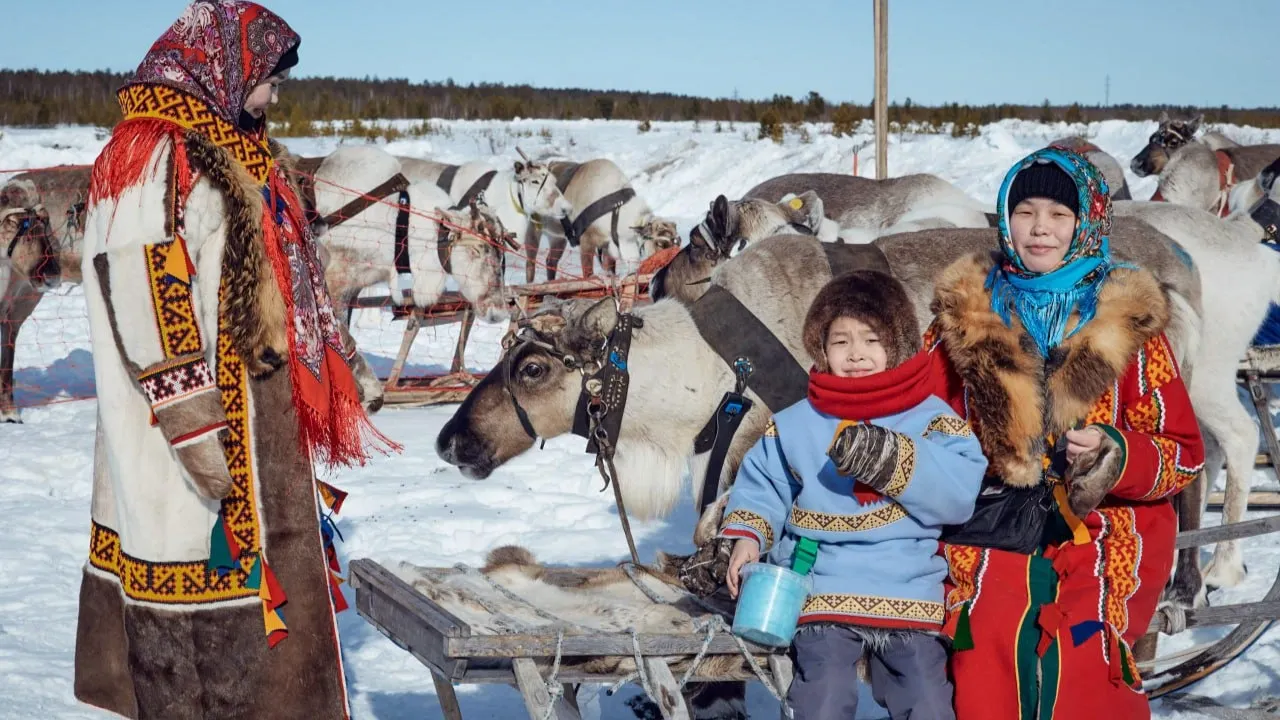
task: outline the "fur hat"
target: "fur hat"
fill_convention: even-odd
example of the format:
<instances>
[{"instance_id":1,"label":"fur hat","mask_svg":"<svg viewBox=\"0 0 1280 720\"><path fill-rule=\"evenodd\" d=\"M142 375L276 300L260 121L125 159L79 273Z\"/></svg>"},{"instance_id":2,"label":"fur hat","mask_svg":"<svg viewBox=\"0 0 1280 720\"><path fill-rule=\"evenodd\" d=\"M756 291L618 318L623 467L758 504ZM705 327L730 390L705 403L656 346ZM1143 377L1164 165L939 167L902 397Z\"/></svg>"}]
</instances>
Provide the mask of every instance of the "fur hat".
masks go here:
<instances>
[{"instance_id":1,"label":"fur hat","mask_svg":"<svg viewBox=\"0 0 1280 720\"><path fill-rule=\"evenodd\" d=\"M1009 189L1007 207L1010 212L1022 201L1029 198L1038 197L1048 198L1070 208L1074 214L1079 215L1079 189L1074 179L1055 162L1042 161L1031 165L1017 173Z\"/></svg>"},{"instance_id":2,"label":"fur hat","mask_svg":"<svg viewBox=\"0 0 1280 720\"><path fill-rule=\"evenodd\" d=\"M831 324L839 317L850 317L866 323L879 337L886 350L888 368L897 367L920 351L922 342L914 308L904 288L898 280L883 272L867 270L859 270L836 277L819 291L807 313L803 333L804 345L820 372L829 372L825 357L826 334Z\"/></svg>"}]
</instances>

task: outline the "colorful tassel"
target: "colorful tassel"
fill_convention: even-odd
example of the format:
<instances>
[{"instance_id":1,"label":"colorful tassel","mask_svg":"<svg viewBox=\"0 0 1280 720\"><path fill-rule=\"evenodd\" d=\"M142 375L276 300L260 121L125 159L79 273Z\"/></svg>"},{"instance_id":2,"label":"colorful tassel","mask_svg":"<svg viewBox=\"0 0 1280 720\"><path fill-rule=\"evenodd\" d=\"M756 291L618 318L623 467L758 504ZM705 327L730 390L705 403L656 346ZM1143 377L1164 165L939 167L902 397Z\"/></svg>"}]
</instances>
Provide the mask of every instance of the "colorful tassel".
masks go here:
<instances>
[{"instance_id":1,"label":"colorful tassel","mask_svg":"<svg viewBox=\"0 0 1280 720\"><path fill-rule=\"evenodd\" d=\"M241 550L233 535L226 526L223 517L220 512L211 531L210 544L210 557L207 564L207 569L216 570L219 576L223 576L232 570L236 568Z\"/></svg>"},{"instance_id":2,"label":"colorful tassel","mask_svg":"<svg viewBox=\"0 0 1280 720\"><path fill-rule=\"evenodd\" d=\"M260 590L262 577L260 555L255 554L250 563L250 567L244 585L247 589Z\"/></svg>"},{"instance_id":3,"label":"colorful tassel","mask_svg":"<svg viewBox=\"0 0 1280 720\"><path fill-rule=\"evenodd\" d=\"M1088 620L1072 626L1070 630L1074 647L1078 647L1085 642L1095 634L1103 630L1105 626L1102 622L1095 620Z\"/></svg>"},{"instance_id":4,"label":"colorful tassel","mask_svg":"<svg viewBox=\"0 0 1280 720\"><path fill-rule=\"evenodd\" d=\"M1134 683L1134 677L1132 673L1130 659L1127 646L1123 641L1120 645L1121 667L1123 679L1126 685L1132 686Z\"/></svg>"},{"instance_id":5,"label":"colorful tassel","mask_svg":"<svg viewBox=\"0 0 1280 720\"><path fill-rule=\"evenodd\" d=\"M158 419L155 413L154 409L151 409L149 415L149 423L152 428L158 425Z\"/></svg>"},{"instance_id":6,"label":"colorful tassel","mask_svg":"<svg viewBox=\"0 0 1280 720\"><path fill-rule=\"evenodd\" d=\"M335 612L340 612L345 611L349 607L340 588L341 580L337 575L331 573L329 577L331 597L333 602Z\"/></svg>"},{"instance_id":7,"label":"colorful tassel","mask_svg":"<svg viewBox=\"0 0 1280 720\"><path fill-rule=\"evenodd\" d=\"M349 494L323 481L317 481L320 495L323 500L325 505L334 513L340 513L342 505Z\"/></svg>"},{"instance_id":8,"label":"colorful tassel","mask_svg":"<svg viewBox=\"0 0 1280 720\"><path fill-rule=\"evenodd\" d=\"M1054 495L1061 513L1072 533L1072 544L1077 545L1089 544L1091 540L1089 531L1083 520L1074 514L1070 507L1065 487L1060 484L1054 486Z\"/></svg>"},{"instance_id":9,"label":"colorful tassel","mask_svg":"<svg viewBox=\"0 0 1280 720\"><path fill-rule=\"evenodd\" d=\"M264 604L263 608L264 614L264 625L268 646L270 648L274 648L282 641L287 638L288 632L282 611L269 609Z\"/></svg>"},{"instance_id":10,"label":"colorful tassel","mask_svg":"<svg viewBox=\"0 0 1280 720\"><path fill-rule=\"evenodd\" d=\"M971 602L965 602L962 607L956 628L952 645L955 651L971 650L974 646L974 642L971 628L970 613L970 606Z\"/></svg>"},{"instance_id":11,"label":"colorful tassel","mask_svg":"<svg viewBox=\"0 0 1280 720\"><path fill-rule=\"evenodd\" d=\"M168 250L164 267L166 275L183 284L190 284L191 277L195 275L195 267L186 248L186 244L181 235L176 235Z\"/></svg>"},{"instance_id":12,"label":"colorful tassel","mask_svg":"<svg viewBox=\"0 0 1280 720\"><path fill-rule=\"evenodd\" d=\"M1043 657L1049 648L1056 639L1062 624L1066 619L1066 615L1057 603L1051 603L1042 606L1037 620L1037 624L1041 631L1041 636L1038 642L1036 651L1038 656Z\"/></svg>"}]
</instances>

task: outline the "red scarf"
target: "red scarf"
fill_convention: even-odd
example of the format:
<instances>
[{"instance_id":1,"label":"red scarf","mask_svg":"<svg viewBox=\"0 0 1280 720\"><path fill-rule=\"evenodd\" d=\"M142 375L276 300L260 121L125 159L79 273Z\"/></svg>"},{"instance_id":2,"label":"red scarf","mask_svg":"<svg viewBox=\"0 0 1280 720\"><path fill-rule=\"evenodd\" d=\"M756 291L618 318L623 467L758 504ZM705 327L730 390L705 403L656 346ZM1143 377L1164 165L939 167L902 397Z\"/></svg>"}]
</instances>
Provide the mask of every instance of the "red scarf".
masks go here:
<instances>
[{"instance_id":1,"label":"red scarf","mask_svg":"<svg viewBox=\"0 0 1280 720\"><path fill-rule=\"evenodd\" d=\"M863 421L898 414L918 405L934 393L935 383L929 353L919 352L904 363L888 370L860 378L842 377L811 370L808 388L808 398L813 407L822 413L850 421ZM855 482L853 496L862 504L884 500L883 494L860 482Z\"/></svg>"}]
</instances>

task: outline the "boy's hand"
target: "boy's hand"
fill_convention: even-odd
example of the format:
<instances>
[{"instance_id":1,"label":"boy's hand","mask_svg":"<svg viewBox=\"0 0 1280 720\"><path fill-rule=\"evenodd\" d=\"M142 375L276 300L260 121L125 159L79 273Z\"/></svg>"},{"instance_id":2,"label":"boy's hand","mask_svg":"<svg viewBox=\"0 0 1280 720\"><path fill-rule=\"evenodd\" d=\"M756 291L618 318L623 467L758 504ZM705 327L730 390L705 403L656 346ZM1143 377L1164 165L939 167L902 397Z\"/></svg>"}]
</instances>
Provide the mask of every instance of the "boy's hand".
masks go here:
<instances>
[{"instance_id":1,"label":"boy's hand","mask_svg":"<svg viewBox=\"0 0 1280 720\"><path fill-rule=\"evenodd\" d=\"M1101 445L1103 438L1103 432L1095 427L1090 426L1077 430L1066 430L1065 437L1067 441L1066 456L1068 463L1074 463L1082 454L1097 450Z\"/></svg>"},{"instance_id":2,"label":"boy's hand","mask_svg":"<svg viewBox=\"0 0 1280 720\"><path fill-rule=\"evenodd\" d=\"M760 546L754 538L740 538L736 540L730 559L726 579L727 586L731 596L736 599L738 597L740 582L740 571L742 567L749 563L757 562L760 557Z\"/></svg>"},{"instance_id":3,"label":"boy's hand","mask_svg":"<svg viewBox=\"0 0 1280 720\"><path fill-rule=\"evenodd\" d=\"M898 445L893 431L872 424L861 423L843 428L837 435L827 452L839 474L859 481L882 493L889 483L898 462Z\"/></svg>"}]
</instances>

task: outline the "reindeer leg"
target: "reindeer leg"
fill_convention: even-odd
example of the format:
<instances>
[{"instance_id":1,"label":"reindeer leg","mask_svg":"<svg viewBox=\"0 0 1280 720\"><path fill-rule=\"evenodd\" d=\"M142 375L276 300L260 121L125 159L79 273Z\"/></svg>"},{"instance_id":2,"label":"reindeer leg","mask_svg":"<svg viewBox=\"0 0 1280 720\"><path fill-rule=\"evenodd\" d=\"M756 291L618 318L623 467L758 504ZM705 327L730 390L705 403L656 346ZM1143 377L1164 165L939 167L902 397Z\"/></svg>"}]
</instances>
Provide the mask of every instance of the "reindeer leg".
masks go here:
<instances>
[{"instance_id":1,"label":"reindeer leg","mask_svg":"<svg viewBox=\"0 0 1280 720\"><path fill-rule=\"evenodd\" d=\"M549 244L547 264L547 281L555 280L559 263L566 249L567 241L563 239L555 238L551 238Z\"/></svg>"},{"instance_id":2,"label":"reindeer leg","mask_svg":"<svg viewBox=\"0 0 1280 720\"><path fill-rule=\"evenodd\" d=\"M536 272L536 265L540 242L540 236L534 223L528 222L524 232L523 242L525 258L525 271L526 283L533 283ZM550 258L547 264L551 265ZM554 239L551 244L554 246Z\"/></svg>"},{"instance_id":3,"label":"reindeer leg","mask_svg":"<svg viewBox=\"0 0 1280 720\"><path fill-rule=\"evenodd\" d=\"M14 396L14 368L17 336L22 325L30 316L43 297L43 293L36 292L34 288L24 282L11 284L7 293L11 301L8 307L8 316L0 320L0 423L21 423L21 417Z\"/></svg>"},{"instance_id":4,"label":"reindeer leg","mask_svg":"<svg viewBox=\"0 0 1280 720\"><path fill-rule=\"evenodd\" d=\"M595 252L584 238L579 247L583 277L593 277L595 272L594 261Z\"/></svg>"},{"instance_id":5,"label":"reindeer leg","mask_svg":"<svg viewBox=\"0 0 1280 720\"><path fill-rule=\"evenodd\" d=\"M1207 432L1204 436L1206 448L1206 461L1205 468L1194 481L1181 492L1175 500L1179 532L1185 532L1200 529L1207 500L1207 490L1223 461L1221 450ZM1207 601L1200 559L1200 547L1178 550L1174 574L1165 594L1166 599L1184 608L1204 607Z\"/></svg>"},{"instance_id":6,"label":"reindeer leg","mask_svg":"<svg viewBox=\"0 0 1280 720\"><path fill-rule=\"evenodd\" d=\"M1225 456L1227 473L1222 525L1240 522L1246 511L1258 439L1258 429L1236 396L1234 383L1230 396L1200 409L1198 414L1202 422L1220 445ZM1244 579L1245 569L1238 541L1227 541L1217 545L1212 559L1205 571L1205 582L1210 588L1235 586ZM1265 397L1260 403L1264 431L1274 437L1274 430L1266 411Z\"/></svg>"}]
</instances>

